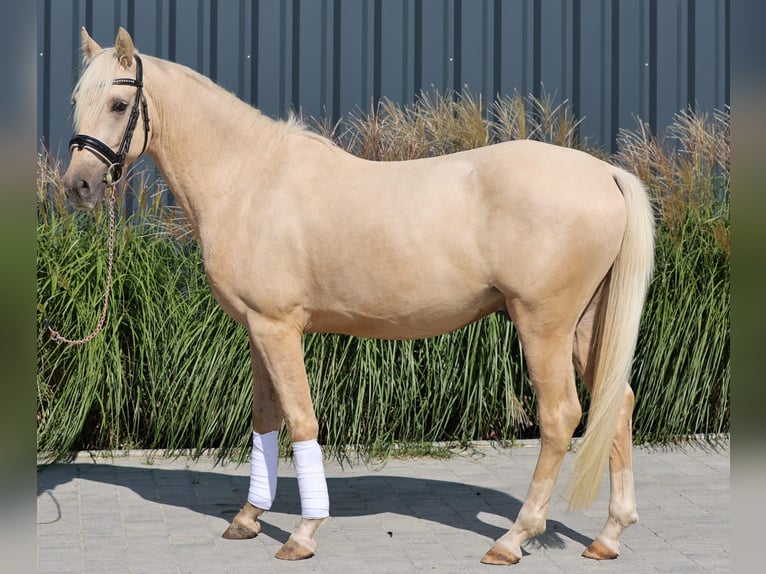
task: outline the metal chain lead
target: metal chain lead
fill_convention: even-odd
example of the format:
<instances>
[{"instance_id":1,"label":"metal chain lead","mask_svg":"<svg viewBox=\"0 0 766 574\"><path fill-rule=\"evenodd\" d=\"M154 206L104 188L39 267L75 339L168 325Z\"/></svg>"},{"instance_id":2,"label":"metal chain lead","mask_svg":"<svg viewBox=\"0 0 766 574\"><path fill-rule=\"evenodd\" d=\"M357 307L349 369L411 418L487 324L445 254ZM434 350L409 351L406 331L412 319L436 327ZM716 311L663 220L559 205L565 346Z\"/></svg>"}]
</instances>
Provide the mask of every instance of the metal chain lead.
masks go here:
<instances>
[{"instance_id":1,"label":"metal chain lead","mask_svg":"<svg viewBox=\"0 0 766 574\"><path fill-rule=\"evenodd\" d=\"M101 315L96 327L89 335L81 339L69 339L63 336L57 331L44 318L44 323L50 334L51 339L57 342L61 342L73 345L77 345L86 343L90 341L100 333L104 326L107 314L108 304L111 289L113 260L115 237L115 183L112 183L106 187L111 192L109 196L109 225L108 258L107 275L103 306Z\"/></svg>"}]
</instances>

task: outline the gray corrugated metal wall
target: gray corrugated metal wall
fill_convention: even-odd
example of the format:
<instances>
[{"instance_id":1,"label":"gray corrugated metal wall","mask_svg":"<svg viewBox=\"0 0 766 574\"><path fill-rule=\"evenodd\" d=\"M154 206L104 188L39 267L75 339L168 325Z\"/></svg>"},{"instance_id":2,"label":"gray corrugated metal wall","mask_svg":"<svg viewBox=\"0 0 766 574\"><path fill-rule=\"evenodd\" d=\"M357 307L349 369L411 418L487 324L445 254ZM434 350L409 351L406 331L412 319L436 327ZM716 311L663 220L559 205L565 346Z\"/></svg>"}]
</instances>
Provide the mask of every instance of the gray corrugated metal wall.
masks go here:
<instances>
[{"instance_id":1,"label":"gray corrugated metal wall","mask_svg":"<svg viewBox=\"0 0 766 574\"><path fill-rule=\"evenodd\" d=\"M703 109L721 108L729 104L729 0L385 0L38 0L38 137L55 154L64 150L71 131L70 93L79 71L79 28L84 25L101 45L111 45L118 25L129 29L139 50L188 65L211 78L274 117L283 116L292 105L315 117L325 116L336 119L383 96L409 103L421 88L460 89L465 85L486 97L514 92L540 94L541 88L571 102L578 117L584 117L581 134L611 150L619 127L633 127L636 114L661 130L679 110L695 102Z\"/></svg>"}]
</instances>

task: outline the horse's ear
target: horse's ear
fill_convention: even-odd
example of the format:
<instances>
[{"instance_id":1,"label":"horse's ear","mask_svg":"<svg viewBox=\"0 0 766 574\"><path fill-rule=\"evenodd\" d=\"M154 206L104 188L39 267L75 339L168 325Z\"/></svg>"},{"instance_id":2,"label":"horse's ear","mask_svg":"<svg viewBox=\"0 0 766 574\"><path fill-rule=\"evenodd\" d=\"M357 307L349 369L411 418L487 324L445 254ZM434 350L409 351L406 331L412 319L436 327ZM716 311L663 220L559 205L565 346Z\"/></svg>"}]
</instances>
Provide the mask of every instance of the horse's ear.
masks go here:
<instances>
[{"instance_id":1,"label":"horse's ear","mask_svg":"<svg viewBox=\"0 0 766 574\"><path fill-rule=\"evenodd\" d=\"M115 46L120 64L126 68L128 68L132 65L135 48L131 37L127 30L120 26L115 41Z\"/></svg>"},{"instance_id":2,"label":"horse's ear","mask_svg":"<svg viewBox=\"0 0 766 574\"><path fill-rule=\"evenodd\" d=\"M85 27L81 27L81 47L84 61L88 61L98 53L102 51L102 49L89 35Z\"/></svg>"}]
</instances>

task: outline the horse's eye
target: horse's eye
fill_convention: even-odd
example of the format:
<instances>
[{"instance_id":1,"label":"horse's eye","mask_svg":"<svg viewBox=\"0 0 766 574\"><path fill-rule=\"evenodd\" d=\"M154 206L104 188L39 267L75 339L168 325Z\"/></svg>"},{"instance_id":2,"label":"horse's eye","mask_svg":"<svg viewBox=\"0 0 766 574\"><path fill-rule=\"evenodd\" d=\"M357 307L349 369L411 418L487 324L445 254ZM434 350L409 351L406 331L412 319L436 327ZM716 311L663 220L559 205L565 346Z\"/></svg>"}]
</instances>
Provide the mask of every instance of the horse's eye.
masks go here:
<instances>
[{"instance_id":1,"label":"horse's eye","mask_svg":"<svg viewBox=\"0 0 766 574\"><path fill-rule=\"evenodd\" d=\"M126 102L119 100L117 100L112 103L112 111L117 113L121 113L125 111L126 110L128 106L127 102Z\"/></svg>"}]
</instances>

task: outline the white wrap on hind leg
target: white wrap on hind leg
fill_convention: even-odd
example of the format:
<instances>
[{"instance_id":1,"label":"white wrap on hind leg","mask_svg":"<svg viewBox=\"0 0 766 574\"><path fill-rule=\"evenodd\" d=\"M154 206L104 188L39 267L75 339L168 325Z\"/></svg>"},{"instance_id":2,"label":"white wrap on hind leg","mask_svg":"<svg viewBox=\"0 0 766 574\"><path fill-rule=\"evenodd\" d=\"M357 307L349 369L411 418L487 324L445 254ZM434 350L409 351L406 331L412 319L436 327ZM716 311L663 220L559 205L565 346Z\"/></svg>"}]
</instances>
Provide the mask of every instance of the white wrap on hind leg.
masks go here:
<instances>
[{"instance_id":1,"label":"white wrap on hind leg","mask_svg":"<svg viewBox=\"0 0 766 574\"><path fill-rule=\"evenodd\" d=\"M329 498L323 463L322 451L316 440L316 439L292 443L295 467L301 502L301 517L308 519L323 519L329 517Z\"/></svg>"}]
</instances>

